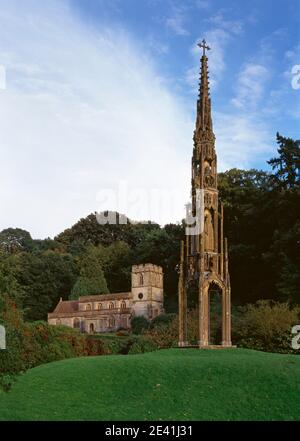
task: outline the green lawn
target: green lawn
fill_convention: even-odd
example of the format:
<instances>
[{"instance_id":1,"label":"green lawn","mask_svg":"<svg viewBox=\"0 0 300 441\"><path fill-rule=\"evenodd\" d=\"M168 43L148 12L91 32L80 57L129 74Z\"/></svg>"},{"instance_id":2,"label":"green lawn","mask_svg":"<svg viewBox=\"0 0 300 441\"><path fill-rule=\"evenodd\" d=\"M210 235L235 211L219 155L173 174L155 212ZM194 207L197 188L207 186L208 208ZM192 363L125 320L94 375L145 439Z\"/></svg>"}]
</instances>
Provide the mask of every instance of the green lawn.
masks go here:
<instances>
[{"instance_id":1,"label":"green lawn","mask_svg":"<svg viewBox=\"0 0 300 441\"><path fill-rule=\"evenodd\" d=\"M170 349L147 354L123 356L108 356L72 359L53 363L34 368L19 378L9 395L0 391L0 420L205 420L300 420L300 356L271 354L239 349L222 350Z\"/></svg>"}]
</instances>

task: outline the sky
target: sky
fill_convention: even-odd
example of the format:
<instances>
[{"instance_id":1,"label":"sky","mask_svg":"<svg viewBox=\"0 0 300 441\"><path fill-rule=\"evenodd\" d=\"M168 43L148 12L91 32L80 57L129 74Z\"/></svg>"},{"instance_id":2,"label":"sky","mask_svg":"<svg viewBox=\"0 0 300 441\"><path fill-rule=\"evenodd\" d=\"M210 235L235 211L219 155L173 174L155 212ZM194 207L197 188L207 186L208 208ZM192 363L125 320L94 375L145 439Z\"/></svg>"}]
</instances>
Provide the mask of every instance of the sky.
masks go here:
<instances>
[{"instance_id":1,"label":"sky","mask_svg":"<svg viewBox=\"0 0 300 441\"><path fill-rule=\"evenodd\" d=\"M266 161L276 155L276 132L299 140L300 90L297 74L300 70L300 0L114 0L0 0L0 230L10 227L27 229L34 238L53 237L90 213L103 210L117 210L136 220L151 220L162 224L180 221L184 216L184 205L188 201L190 188L190 166L198 84L200 51L196 43L205 38L212 50L208 52L214 125L219 172L234 168L268 168Z\"/></svg>"}]
</instances>

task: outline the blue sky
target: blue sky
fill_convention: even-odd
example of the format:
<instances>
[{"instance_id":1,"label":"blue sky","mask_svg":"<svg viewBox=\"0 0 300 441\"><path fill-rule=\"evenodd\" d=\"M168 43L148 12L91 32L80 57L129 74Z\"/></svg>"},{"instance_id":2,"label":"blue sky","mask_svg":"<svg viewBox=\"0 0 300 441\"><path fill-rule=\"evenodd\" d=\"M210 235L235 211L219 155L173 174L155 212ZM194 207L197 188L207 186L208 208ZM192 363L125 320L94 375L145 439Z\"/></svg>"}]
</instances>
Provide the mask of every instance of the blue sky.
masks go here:
<instances>
[{"instance_id":1,"label":"blue sky","mask_svg":"<svg viewBox=\"0 0 300 441\"><path fill-rule=\"evenodd\" d=\"M213 97L215 111L234 112L238 106L233 106L232 100L236 98L238 86L244 74L252 75L255 80L262 83L259 95L254 97L262 119L266 121L273 134L280 131L291 137L299 137L299 98L290 85L289 76L292 66L299 63L300 25L300 0L248 0L242 2L238 0L107 0L72 0L72 4L77 14L91 26L97 27L102 25L125 28L141 46L142 50L150 53L155 59L161 74L175 93L181 94L189 106L193 107L197 89L192 77L188 83L192 89L187 88L188 69L194 70L194 77L198 78L198 50L192 51L196 41L203 36L211 37L213 50L217 51L217 57L222 49L223 67L216 61L212 67L214 77L219 81ZM253 158L251 166L265 167L264 160ZM246 69L246 65L255 65L262 70L257 69L258 78L255 77L255 71ZM249 86L248 90L249 94L244 96L245 101L251 97L254 88Z\"/></svg>"},{"instance_id":2,"label":"blue sky","mask_svg":"<svg viewBox=\"0 0 300 441\"><path fill-rule=\"evenodd\" d=\"M6 87L0 87L0 148L4 166L0 178L0 229L12 226L26 228L35 237L53 236L91 212L105 208L121 210L134 219L150 219L162 223L179 221L183 216L190 185L190 164L199 68L199 51L195 43L205 37L212 49L209 54L214 123L220 171L232 168L266 168L266 162L276 151L275 135L277 131L286 136L299 139L300 91L291 86L293 66L300 65L300 0L247 0L79 0L0 0L0 72L6 71Z\"/></svg>"}]
</instances>

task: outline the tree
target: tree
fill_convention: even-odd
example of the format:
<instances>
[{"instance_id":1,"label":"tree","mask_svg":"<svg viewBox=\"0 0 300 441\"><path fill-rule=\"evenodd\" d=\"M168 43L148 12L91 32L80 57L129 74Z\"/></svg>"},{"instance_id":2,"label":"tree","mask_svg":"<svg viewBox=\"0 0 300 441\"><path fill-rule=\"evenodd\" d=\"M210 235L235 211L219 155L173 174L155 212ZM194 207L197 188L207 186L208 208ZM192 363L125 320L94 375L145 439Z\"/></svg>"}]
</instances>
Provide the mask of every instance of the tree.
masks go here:
<instances>
[{"instance_id":1,"label":"tree","mask_svg":"<svg viewBox=\"0 0 300 441\"><path fill-rule=\"evenodd\" d=\"M105 277L107 281L110 292L131 291L131 270L133 258L133 253L131 249L127 243L123 241L117 241L107 247L102 246L98 247L99 251L99 254L102 254L101 260L101 264L104 272Z\"/></svg>"},{"instance_id":2,"label":"tree","mask_svg":"<svg viewBox=\"0 0 300 441\"><path fill-rule=\"evenodd\" d=\"M274 238L272 246L274 273L278 274L276 285L280 300L287 301L295 303L299 303L300 295L299 297L300 289L300 219L293 226L282 232L276 231L274 234Z\"/></svg>"},{"instance_id":3,"label":"tree","mask_svg":"<svg viewBox=\"0 0 300 441\"><path fill-rule=\"evenodd\" d=\"M96 248L91 246L87 250L80 260L79 265L80 270L80 274L73 287L70 298L74 300L79 298L81 296L88 296L100 294L104 294L109 292L102 268L99 260L99 256Z\"/></svg>"},{"instance_id":4,"label":"tree","mask_svg":"<svg viewBox=\"0 0 300 441\"><path fill-rule=\"evenodd\" d=\"M219 185L220 195L225 207L225 234L229 240L229 266L231 277L233 301L237 303L255 302L260 299L287 300L299 303L299 280L300 264L299 260L300 250L299 229L300 217L299 213L300 199L300 193L297 181L299 174L299 143L290 139L277 136L281 145L279 158L269 161L279 173L273 174L256 170L247 171L234 169L227 172L219 174Z\"/></svg>"},{"instance_id":5,"label":"tree","mask_svg":"<svg viewBox=\"0 0 300 441\"><path fill-rule=\"evenodd\" d=\"M134 247L143 240L144 235L151 230L160 228L157 224L147 223L148 224L134 223L120 224L119 219L119 214L116 212L116 224L110 224L102 225L98 223L96 212L82 219L74 225L57 236L56 240L69 248L74 241L82 242L86 245L92 245L96 246L101 245L108 246L117 241L127 242L130 247Z\"/></svg>"},{"instance_id":6,"label":"tree","mask_svg":"<svg viewBox=\"0 0 300 441\"><path fill-rule=\"evenodd\" d=\"M23 251L28 251L32 249L33 245L33 241L29 232L26 231L19 228L9 228L0 232L0 250L1 250L9 254L11 254Z\"/></svg>"},{"instance_id":7,"label":"tree","mask_svg":"<svg viewBox=\"0 0 300 441\"><path fill-rule=\"evenodd\" d=\"M272 176L276 185L283 189L300 188L300 142L294 140L290 138L286 138L277 133L277 142L279 146L278 151L279 156L268 161L268 164L270 164L275 172Z\"/></svg>"},{"instance_id":8,"label":"tree","mask_svg":"<svg viewBox=\"0 0 300 441\"><path fill-rule=\"evenodd\" d=\"M52 311L58 302L60 297L67 299L75 282L77 274L77 269L71 255L63 254L52 251L45 251L47 252L33 254L25 253L19 254L19 270L17 276L18 281L24 289L25 293L23 304L26 320L45 320L47 317L47 313Z\"/></svg>"},{"instance_id":9,"label":"tree","mask_svg":"<svg viewBox=\"0 0 300 441\"><path fill-rule=\"evenodd\" d=\"M21 269L20 262L18 255L8 255L4 253L0 254L0 294L6 293L13 302L20 308L22 308L25 294L25 289L21 284L18 279L19 274Z\"/></svg>"}]
</instances>

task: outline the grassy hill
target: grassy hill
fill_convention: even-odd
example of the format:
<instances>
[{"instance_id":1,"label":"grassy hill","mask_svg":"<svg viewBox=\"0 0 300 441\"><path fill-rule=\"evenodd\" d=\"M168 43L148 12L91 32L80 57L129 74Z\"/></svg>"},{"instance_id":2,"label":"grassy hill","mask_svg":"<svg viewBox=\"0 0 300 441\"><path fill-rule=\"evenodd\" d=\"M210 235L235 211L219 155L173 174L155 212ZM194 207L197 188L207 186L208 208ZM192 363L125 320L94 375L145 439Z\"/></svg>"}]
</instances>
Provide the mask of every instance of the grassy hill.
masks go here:
<instances>
[{"instance_id":1,"label":"grassy hill","mask_svg":"<svg viewBox=\"0 0 300 441\"><path fill-rule=\"evenodd\" d=\"M300 404L300 356L272 354L239 349L209 351L193 349L170 349L147 354L124 356L108 356L72 359L40 366L29 371L18 380L9 394L0 391L0 420L193 420L298 420Z\"/></svg>"}]
</instances>

